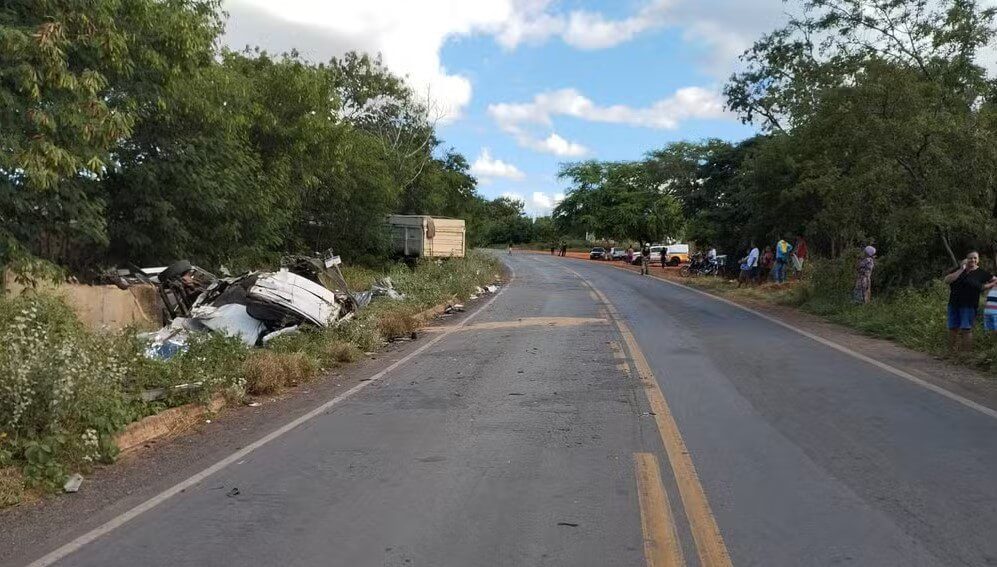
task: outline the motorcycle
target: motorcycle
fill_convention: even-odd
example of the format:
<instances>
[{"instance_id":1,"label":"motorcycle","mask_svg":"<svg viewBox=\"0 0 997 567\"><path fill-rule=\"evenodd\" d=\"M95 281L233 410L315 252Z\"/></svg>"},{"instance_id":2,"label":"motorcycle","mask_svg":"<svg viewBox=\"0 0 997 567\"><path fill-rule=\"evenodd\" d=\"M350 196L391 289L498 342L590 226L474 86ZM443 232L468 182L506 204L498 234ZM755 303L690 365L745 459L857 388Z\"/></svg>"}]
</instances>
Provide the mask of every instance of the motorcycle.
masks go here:
<instances>
[{"instance_id":1,"label":"motorcycle","mask_svg":"<svg viewBox=\"0 0 997 567\"><path fill-rule=\"evenodd\" d=\"M689 277L707 275L717 275L718 271L718 264L714 261L706 258L701 255L697 254L692 259L690 263L682 267L679 272L681 277Z\"/></svg>"}]
</instances>

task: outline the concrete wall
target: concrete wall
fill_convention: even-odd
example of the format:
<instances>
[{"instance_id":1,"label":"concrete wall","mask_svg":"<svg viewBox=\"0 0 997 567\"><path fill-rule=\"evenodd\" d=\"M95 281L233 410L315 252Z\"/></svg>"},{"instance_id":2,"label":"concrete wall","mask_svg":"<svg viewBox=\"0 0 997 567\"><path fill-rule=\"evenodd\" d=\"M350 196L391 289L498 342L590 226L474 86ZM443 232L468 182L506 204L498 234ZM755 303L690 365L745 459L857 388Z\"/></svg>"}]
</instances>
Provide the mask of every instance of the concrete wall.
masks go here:
<instances>
[{"instance_id":1,"label":"concrete wall","mask_svg":"<svg viewBox=\"0 0 997 567\"><path fill-rule=\"evenodd\" d=\"M161 328L160 301L156 288L151 285L135 285L124 291L113 285L91 286L87 285L63 283L39 282L36 290L54 293L62 297L84 324L93 329L107 328L117 330L131 325L148 330ZM3 287L8 294L32 293L31 289L16 283L10 274L6 274Z\"/></svg>"}]
</instances>

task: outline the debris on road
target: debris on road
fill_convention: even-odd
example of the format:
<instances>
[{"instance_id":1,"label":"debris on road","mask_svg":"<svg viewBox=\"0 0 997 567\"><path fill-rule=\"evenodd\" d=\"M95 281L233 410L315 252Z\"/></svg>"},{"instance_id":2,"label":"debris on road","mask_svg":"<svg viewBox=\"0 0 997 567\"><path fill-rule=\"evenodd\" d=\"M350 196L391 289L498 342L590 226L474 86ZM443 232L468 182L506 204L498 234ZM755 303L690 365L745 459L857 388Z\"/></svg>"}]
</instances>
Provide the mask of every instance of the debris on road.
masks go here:
<instances>
[{"instance_id":1,"label":"debris on road","mask_svg":"<svg viewBox=\"0 0 997 567\"><path fill-rule=\"evenodd\" d=\"M149 281L157 284L166 309L168 324L158 331L141 335L150 343L145 353L147 358L166 360L187 349L190 333L214 332L239 338L249 347L263 346L279 336L297 332L305 325L328 327L347 321L376 297L385 297L396 301L405 299L405 295L395 289L389 277L378 279L369 291L355 294L350 291L340 269L341 260L329 251L324 259L295 255L283 257L280 270L273 272L251 272L233 277L217 277L193 265L188 261L179 261L165 268L150 268L142 271Z\"/></svg>"},{"instance_id":2,"label":"debris on road","mask_svg":"<svg viewBox=\"0 0 997 567\"><path fill-rule=\"evenodd\" d=\"M82 475L77 472L69 477L65 483L63 488L66 493L76 493L81 486L84 479Z\"/></svg>"}]
</instances>

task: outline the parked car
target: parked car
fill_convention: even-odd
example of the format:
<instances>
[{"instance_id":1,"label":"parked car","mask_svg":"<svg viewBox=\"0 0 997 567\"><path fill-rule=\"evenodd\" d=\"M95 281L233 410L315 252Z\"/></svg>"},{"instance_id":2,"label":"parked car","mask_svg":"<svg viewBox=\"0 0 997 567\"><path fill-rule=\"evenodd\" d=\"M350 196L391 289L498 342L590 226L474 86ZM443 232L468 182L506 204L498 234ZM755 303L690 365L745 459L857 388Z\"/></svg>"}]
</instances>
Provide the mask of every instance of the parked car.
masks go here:
<instances>
[{"instance_id":1,"label":"parked car","mask_svg":"<svg viewBox=\"0 0 997 567\"><path fill-rule=\"evenodd\" d=\"M595 260L605 260L607 257L607 253L605 249L601 247L593 247L590 252L590 259Z\"/></svg>"},{"instance_id":2,"label":"parked car","mask_svg":"<svg viewBox=\"0 0 997 567\"><path fill-rule=\"evenodd\" d=\"M673 244L666 247L665 256L665 263L670 266L677 266L681 263L689 263L689 244Z\"/></svg>"},{"instance_id":3,"label":"parked car","mask_svg":"<svg viewBox=\"0 0 997 567\"><path fill-rule=\"evenodd\" d=\"M608 255L610 260L621 260L626 258L626 248L612 247L610 250Z\"/></svg>"}]
</instances>

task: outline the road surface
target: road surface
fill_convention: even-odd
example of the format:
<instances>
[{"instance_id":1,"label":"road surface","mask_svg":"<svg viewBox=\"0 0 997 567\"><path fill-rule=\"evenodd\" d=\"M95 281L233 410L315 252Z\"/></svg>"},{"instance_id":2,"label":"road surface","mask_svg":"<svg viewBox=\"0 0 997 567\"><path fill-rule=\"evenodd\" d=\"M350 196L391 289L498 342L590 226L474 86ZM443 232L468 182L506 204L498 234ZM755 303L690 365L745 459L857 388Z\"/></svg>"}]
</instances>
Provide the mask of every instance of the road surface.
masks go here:
<instances>
[{"instance_id":1,"label":"road surface","mask_svg":"<svg viewBox=\"0 0 997 567\"><path fill-rule=\"evenodd\" d=\"M680 287L597 263L527 254L502 255L516 276L500 295L461 326L429 331L435 342L353 394L172 496L48 556L56 565L99 566L331 565L336 566L613 565L864 566L997 565L997 418L747 312Z\"/></svg>"}]
</instances>

